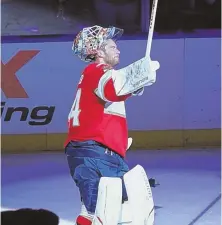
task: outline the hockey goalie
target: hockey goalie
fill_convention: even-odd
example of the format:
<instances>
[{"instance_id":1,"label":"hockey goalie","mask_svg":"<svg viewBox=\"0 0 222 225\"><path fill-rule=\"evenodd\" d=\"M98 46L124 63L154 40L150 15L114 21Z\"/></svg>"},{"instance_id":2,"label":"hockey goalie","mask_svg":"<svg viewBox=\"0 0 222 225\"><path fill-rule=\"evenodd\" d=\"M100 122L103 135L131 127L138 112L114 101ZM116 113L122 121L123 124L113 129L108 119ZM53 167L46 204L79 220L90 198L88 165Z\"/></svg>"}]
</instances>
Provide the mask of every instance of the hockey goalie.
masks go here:
<instances>
[{"instance_id":1,"label":"hockey goalie","mask_svg":"<svg viewBox=\"0 0 222 225\"><path fill-rule=\"evenodd\" d=\"M104 28L96 25L82 29L74 40L73 47L74 54L78 56L82 61L89 63L82 72L76 91L75 97L68 118L68 134L65 143L65 151L70 171L71 176L79 190L82 206L81 214L76 219L76 225L116 225L120 224L137 225L153 225L154 221L154 206L151 188L145 171L139 164L130 170L127 164L125 158L127 150L132 143L132 139L128 137L128 130L126 118L125 103L133 97L141 96L145 88L155 83L156 79L156 72L159 67L159 63L155 61L151 61L149 57L144 57L129 65L121 69L114 69L120 59L120 51L117 45L117 41L123 33L123 30L115 27Z\"/></svg>"}]
</instances>

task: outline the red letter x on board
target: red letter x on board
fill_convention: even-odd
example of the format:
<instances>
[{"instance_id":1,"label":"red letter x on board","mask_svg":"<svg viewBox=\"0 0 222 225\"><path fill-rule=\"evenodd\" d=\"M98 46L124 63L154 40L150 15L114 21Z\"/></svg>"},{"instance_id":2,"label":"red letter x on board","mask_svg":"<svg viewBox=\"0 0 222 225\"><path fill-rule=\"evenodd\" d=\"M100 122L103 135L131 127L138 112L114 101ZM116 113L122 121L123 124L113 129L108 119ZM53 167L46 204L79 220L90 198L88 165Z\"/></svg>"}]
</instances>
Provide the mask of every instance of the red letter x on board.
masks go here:
<instances>
[{"instance_id":1,"label":"red letter x on board","mask_svg":"<svg viewBox=\"0 0 222 225\"><path fill-rule=\"evenodd\" d=\"M26 50L24 51L20 51L14 56L5 64L1 62L2 67L1 80L1 88L7 98L28 98L28 96L25 90L22 86L17 77L16 76L16 72L20 69L26 64L36 55L39 53L39 50Z\"/></svg>"}]
</instances>

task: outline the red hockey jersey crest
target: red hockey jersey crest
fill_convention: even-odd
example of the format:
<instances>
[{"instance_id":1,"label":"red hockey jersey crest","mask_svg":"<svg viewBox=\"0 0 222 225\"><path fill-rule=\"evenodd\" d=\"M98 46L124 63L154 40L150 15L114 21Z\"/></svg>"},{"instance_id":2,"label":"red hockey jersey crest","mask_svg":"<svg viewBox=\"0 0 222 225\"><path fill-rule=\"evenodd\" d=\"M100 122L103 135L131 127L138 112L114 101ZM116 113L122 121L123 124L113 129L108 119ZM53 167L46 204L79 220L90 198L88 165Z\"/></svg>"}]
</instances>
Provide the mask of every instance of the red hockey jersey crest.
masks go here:
<instances>
[{"instance_id":1,"label":"red hockey jersey crest","mask_svg":"<svg viewBox=\"0 0 222 225\"><path fill-rule=\"evenodd\" d=\"M66 146L71 141L79 141L94 140L108 147L119 154L124 157L126 152L128 136L128 131L126 119L125 106L124 102L131 94L123 96L117 96L115 90L111 73L105 73L105 65L93 63L86 67L81 77L78 85L75 99L72 108L68 117L68 135L65 144Z\"/></svg>"}]
</instances>

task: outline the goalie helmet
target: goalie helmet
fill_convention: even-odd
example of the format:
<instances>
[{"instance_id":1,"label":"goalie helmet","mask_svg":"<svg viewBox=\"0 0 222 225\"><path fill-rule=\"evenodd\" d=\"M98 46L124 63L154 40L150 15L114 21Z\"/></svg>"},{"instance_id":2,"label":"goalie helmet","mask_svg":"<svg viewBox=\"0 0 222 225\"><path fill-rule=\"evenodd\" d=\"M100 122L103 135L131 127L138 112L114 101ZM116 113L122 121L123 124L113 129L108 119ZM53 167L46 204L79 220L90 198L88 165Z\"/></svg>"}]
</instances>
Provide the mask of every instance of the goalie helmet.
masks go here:
<instances>
[{"instance_id":1,"label":"goalie helmet","mask_svg":"<svg viewBox=\"0 0 222 225\"><path fill-rule=\"evenodd\" d=\"M75 39L73 43L72 50L73 50L75 55L76 55L82 60L86 62L91 62L95 60L96 52L104 41L110 39L117 40L121 37L123 33L123 29L118 28L114 27L103 28L103 27L96 25L95 26L83 28L78 34Z\"/></svg>"}]
</instances>

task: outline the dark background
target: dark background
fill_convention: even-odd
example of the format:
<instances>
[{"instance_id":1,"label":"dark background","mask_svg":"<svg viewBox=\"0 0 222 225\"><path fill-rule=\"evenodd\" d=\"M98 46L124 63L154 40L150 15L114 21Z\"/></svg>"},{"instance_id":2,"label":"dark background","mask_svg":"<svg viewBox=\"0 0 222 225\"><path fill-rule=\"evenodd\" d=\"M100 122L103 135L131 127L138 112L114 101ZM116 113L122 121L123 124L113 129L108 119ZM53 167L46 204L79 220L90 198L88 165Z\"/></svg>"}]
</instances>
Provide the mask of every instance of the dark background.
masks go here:
<instances>
[{"instance_id":1,"label":"dark background","mask_svg":"<svg viewBox=\"0 0 222 225\"><path fill-rule=\"evenodd\" d=\"M96 24L104 26L112 25L120 27L125 29L125 33L133 34L148 32L148 27L150 14L150 10L152 6L152 1L146 0L39 0L2 0L2 36L19 35L38 35L61 34L73 34L79 31L82 27L89 26ZM155 32L162 33L171 33L180 31L185 32L192 32L199 29L220 29L221 11L221 4L220 0L159 0L155 28Z\"/></svg>"}]
</instances>

